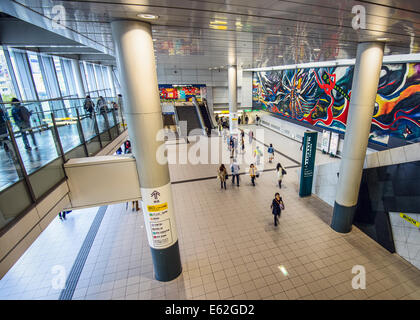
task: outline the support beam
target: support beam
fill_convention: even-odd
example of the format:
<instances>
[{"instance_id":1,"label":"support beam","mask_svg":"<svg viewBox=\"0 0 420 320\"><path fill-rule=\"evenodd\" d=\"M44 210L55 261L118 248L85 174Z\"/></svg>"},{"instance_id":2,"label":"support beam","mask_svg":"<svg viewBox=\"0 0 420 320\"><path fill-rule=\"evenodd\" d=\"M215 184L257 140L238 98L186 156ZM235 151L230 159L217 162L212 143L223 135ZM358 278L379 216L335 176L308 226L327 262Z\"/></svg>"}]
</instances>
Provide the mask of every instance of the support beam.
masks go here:
<instances>
[{"instance_id":1,"label":"support beam","mask_svg":"<svg viewBox=\"0 0 420 320\"><path fill-rule=\"evenodd\" d=\"M359 191L370 131L376 96L382 63L384 47L384 43L378 42L364 42L358 44L356 62L353 77L351 99L348 114L346 131L340 168L338 184L331 227L337 232L346 233L351 231L353 219L357 204Z\"/></svg>"},{"instance_id":2,"label":"support beam","mask_svg":"<svg viewBox=\"0 0 420 320\"><path fill-rule=\"evenodd\" d=\"M169 281L174 279L182 272L175 220L171 186L168 165L157 161L157 154L165 142L157 140L157 133L163 131L163 125L151 29L150 24L144 22L128 20L116 20L111 23L112 34L116 45L116 50L124 101L124 110L128 126L128 131L134 155L136 159L139 178L141 182L141 190L144 219L153 260L156 280Z\"/></svg>"},{"instance_id":3,"label":"support beam","mask_svg":"<svg viewBox=\"0 0 420 320\"><path fill-rule=\"evenodd\" d=\"M230 65L228 68L228 86L229 108L229 126L231 135L237 135L238 131L238 125L237 102L237 65Z\"/></svg>"}]
</instances>

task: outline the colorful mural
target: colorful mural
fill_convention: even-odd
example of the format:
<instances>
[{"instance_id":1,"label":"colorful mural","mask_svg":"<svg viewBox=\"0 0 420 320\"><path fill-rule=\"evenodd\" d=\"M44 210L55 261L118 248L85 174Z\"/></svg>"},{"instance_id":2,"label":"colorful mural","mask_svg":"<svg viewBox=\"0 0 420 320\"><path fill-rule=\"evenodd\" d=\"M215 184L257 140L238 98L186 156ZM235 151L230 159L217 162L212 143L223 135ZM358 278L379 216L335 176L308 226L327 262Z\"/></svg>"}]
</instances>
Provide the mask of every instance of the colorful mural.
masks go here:
<instances>
[{"instance_id":1,"label":"colorful mural","mask_svg":"<svg viewBox=\"0 0 420 320\"><path fill-rule=\"evenodd\" d=\"M160 96L161 102L187 101L191 101L192 97L196 97L197 101L201 101L206 95L206 85L169 85L163 84L159 86Z\"/></svg>"},{"instance_id":2,"label":"colorful mural","mask_svg":"<svg viewBox=\"0 0 420 320\"><path fill-rule=\"evenodd\" d=\"M254 72L253 85L253 106L290 118L325 128L333 129L344 132L346 127L348 109L351 97L351 89L354 66L349 67L337 67L283 70L266 72ZM398 64L383 65L381 71L372 123L370 140L386 144L390 135L411 142L420 142L420 63L406 63Z\"/></svg>"}]
</instances>

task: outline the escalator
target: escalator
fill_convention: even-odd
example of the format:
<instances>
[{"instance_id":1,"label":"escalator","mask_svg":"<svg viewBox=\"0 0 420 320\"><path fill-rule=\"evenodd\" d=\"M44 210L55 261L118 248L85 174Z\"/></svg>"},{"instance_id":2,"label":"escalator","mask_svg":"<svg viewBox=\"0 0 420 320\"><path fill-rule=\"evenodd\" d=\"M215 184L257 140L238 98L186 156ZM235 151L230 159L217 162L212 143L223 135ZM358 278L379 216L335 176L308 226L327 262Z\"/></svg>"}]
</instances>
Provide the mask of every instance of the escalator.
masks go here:
<instances>
[{"instance_id":1,"label":"escalator","mask_svg":"<svg viewBox=\"0 0 420 320\"><path fill-rule=\"evenodd\" d=\"M178 118L178 121L186 121L187 123L187 127L186 129L189 136L190 132L195 129L202 129L202 128L197 110L193 103L189 104L184 103L183 105L176 105L175 107Z\"/></svg>"},{"instance_id":2,"label":"escalator","mask_svg":"<svg viewBox=\"0 0 420 320\"><path fill-rule=\"evenodd\" d=\"M200 102L199 107L204 123L205 127L209 128L210 130L214 127L211 120L208 110L207 106L203 103L201 103Z\"/></svg>"}]
</instances>

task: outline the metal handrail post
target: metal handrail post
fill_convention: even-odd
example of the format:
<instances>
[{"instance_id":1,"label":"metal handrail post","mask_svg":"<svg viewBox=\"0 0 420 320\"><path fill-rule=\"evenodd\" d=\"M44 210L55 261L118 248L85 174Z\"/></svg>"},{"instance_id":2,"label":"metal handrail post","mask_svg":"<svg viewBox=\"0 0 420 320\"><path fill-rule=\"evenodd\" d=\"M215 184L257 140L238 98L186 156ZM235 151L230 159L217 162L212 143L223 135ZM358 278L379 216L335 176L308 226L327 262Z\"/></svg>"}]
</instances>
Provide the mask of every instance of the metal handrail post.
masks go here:
<instances>
[{"instance_id":1,"label":"metal handrail post","mask_svg":"<svg viewBox=\"0 0 420 320\"><path fill-rule=\"evenodd\" d=\"M36 197L31 184L25 167L18 147L10 121L11 120L7 120L6 123L7 128L16 157L17 161L18 161L23 178L25 182L25 185L33 203L37 202L36 201Z\"/></svg>"},{"instance_id":2,"label":"metal handrail post","mask_svg":"<svg viewBox=\"0 0 420 320\"><path fill-rule=\"evenodd\" d=\"M77 121L77 125L79 133L79 136L84 147L84 152L85 150L86 157L89 157L89 154L85 138L82 125L81 123L79 111L76 106Z\"/></svg>"}]
</instances>

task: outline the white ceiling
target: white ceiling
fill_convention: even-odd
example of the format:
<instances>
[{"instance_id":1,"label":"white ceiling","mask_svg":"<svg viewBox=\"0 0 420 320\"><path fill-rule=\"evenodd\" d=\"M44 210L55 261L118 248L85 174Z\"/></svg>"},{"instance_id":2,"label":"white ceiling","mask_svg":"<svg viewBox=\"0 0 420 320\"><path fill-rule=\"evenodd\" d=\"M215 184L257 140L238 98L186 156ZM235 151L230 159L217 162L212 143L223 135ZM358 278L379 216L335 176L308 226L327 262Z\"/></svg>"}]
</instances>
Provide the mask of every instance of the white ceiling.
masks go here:
<instances>
[{"instance_id":1,"label":"white ceiling","mask_svg":"<svg viewBox=\"0 0 420 320\"><path fill-rule=\"evenodd\" d=\"M159 19L152 21L158 67L199 68L219 67L229 63L228 55L236 49L237 62L245 68L331 60L355 57L357 42L387 37L386 54L420 53L420 12L418 0L380 0L363 1L341 0L296 0L292 1L272 0L215 0L211 1L177 0L88 0L84 1L14 0L15 4L37 12L45 18L52 18L51 11L54 5L63 5L66 10L66 28L86 38L98 48L103 48L103 52L113 55L113 44L109 21L120 18L141 20L137 17L137 13L151 13L159 15ZM352 25L352 9L353 5L362 5L367 10L366 30L353 30Z\"/></svg>"}]
</instances>

